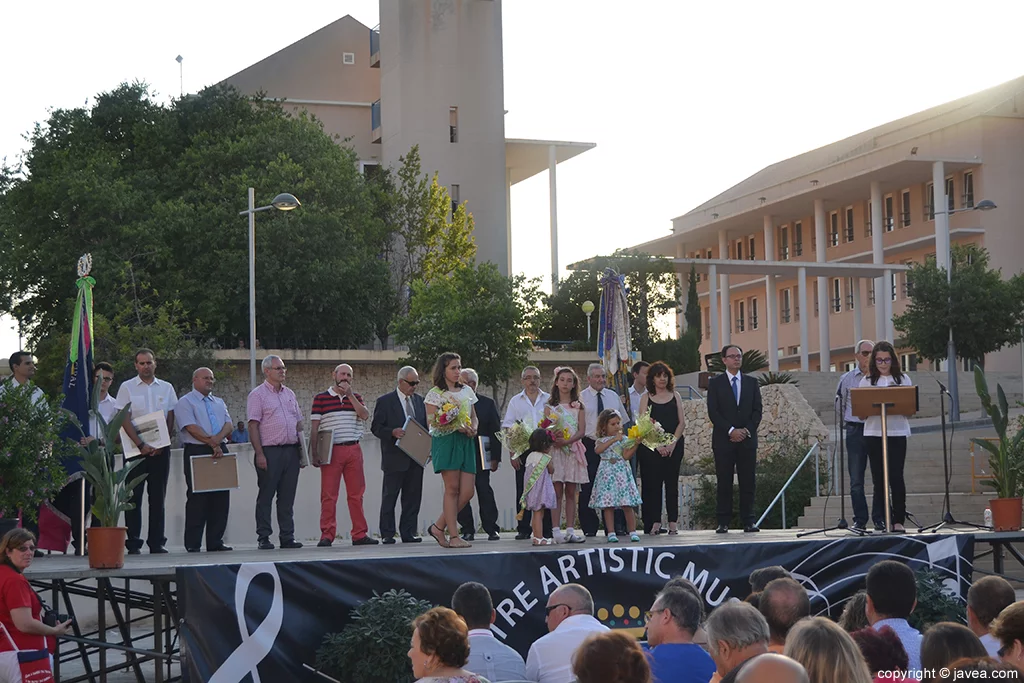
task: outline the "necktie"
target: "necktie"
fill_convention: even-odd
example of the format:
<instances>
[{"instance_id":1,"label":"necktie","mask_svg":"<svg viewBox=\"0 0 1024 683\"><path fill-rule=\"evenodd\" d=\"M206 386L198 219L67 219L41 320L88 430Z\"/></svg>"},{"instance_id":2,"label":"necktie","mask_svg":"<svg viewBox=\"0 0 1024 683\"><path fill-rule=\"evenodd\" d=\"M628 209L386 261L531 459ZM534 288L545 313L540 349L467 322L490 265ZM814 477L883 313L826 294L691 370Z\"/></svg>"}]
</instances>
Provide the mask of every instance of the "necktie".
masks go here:
<instances>
[{"instance_id":1,"label":"necktie","mask_svg":"<svg viewBox=\"0 0 1024 683\"><path fill-rule=\"evenodd\" d=\"M405 404L407 417L415 418L415 413L413 404L411 396L407 396L405 400Z\"/></svg>"},{"instance_id":2,"label":"necktie","mask_svg":"<svg viewBox=\"0 0 1024 683\"><path fill-rule=\"evenodd\" d=\"M733 391L737 405L739 405L740 401L740 388L738 383L739 379L738 376L732 378L732 385Z\"/></svg>"},{"instance_id":3,"label":"necktie","mask_svg":"<svg viewBox=\"0 0 1024 683\"><path fill-rule=\"evenodd\" d=\"M215 417L212 398L209 396L205 396L203 400L207 415L210 427L209 436L215 436L220 430L217 426L217 421Z\"/></svg>"},{"instance_id":4,"label":"necktie","mask_svg":"<svg viewBox=\"0 0 1024 683\"><path fill-rule=\"evenodd\" d=\"M604 404L602 392L597 392L597 410L599 416L604 410Z\"/></svg>"}]
</instances>

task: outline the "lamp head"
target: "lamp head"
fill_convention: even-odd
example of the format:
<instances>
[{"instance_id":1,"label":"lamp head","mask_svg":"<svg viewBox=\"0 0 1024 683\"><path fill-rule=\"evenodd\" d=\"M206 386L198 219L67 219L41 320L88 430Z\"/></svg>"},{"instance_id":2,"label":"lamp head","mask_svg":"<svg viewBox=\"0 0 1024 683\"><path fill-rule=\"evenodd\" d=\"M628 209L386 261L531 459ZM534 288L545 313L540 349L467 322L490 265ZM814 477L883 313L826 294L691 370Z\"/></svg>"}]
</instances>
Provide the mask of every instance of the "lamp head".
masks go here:
<instances>
[{"instance_id":1,"label":"lamp head","mask_svg":"<svg viewBox=\"0 0 1024 683\"><path fill-rule=\"evenodd\" d=\"M281 193L275 197L271 203L271 205L280 210L285 211L289 211L299 207L301 205L298 199L293 195L289 193Z\"/></svg>"},{"instance_id":2,"label":"lamp head","mask_svg":"<svg viewBox=\"0 0 1024 683\"><path fill-rule=\"evenodd\" d=\"M993 201L985 199L977 203L974 208L975 210L986 211L996 209L997 205Z\"/></svg>"},{"instance_id":3,"label":"lamp head","mask_svg":"<svg viewBox=\"0 0 1024 683\"><path fill-rule=\"evenodd\" d=\"M595 305L592 301L586 300L581 305L582 310L585 314L590 315L595 309Z\"/></svg>"}]
</instances>

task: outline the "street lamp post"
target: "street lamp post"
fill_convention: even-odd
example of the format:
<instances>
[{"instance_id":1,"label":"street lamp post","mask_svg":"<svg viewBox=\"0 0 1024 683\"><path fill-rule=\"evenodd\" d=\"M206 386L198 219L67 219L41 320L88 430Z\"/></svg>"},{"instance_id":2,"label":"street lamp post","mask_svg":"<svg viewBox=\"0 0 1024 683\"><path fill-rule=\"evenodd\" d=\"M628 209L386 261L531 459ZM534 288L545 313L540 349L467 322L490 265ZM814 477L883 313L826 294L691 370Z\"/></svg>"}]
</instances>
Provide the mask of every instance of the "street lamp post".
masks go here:
<instances>
[{"instance_id":1,"label":"street lamp post","mask_svg":"<svg viewBox=\"0 0 1024 683\"><path fill-rule=\"evenodd\" d=\"M249 340L250 362L250 384L253 389L256 385L256 320L255 297L255 213L275 208L282 211L289 211L297 208L301 205L298 199L290 193L279 193L269 205L261 207L255 207L254 194L254 188L248 188L248 209L240 212L239 215L248 215L249 233L248 237L249 249Z\"/></svg>"},{"instance_id":2,"label":"street lamp post","mask_svg":"<svg viewBox=\"0 0 1024 683\"><path fill-rule=\"evenodd\" d=\"M591 339L591 315L595 309L594 302L587 300L582 303L581 308L586 315L587 319L587 342L589 343Z\"/></svg>"},{"instance_id":3,"label":"street lamp post","mask_svg":"<svg viewBox=\"0 0 1024 683\"><path fill-rule=\"evenodd\" d=\"M944 255L948 289L949 293L948 310L951 314L952 304L952 270L953 266L952 247L948 217L953 214L977 210L986 211L998 208L994 202L986 199L979 202L974 206L939 212L935 212L936 216L943 215L947 218L941 222L946 253ZM952 321L950 319L947 353L947 365L948 389L950 396L950 422L956 422L960 420L956 348L953 336ZM943 194L943 205L948 207L948 198Z\"/></svg>"}]
</instances>

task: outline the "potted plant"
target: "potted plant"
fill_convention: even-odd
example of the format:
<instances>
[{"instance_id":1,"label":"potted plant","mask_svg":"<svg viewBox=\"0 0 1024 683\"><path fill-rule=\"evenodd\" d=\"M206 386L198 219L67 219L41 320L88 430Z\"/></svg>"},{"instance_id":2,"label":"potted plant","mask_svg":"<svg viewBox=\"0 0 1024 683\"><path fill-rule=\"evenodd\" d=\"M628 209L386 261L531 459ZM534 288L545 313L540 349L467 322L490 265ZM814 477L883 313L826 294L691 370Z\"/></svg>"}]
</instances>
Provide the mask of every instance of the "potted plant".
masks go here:
<instances>
[{"instance_id":1,"label":"potted plant","mask_svg":"<svg viewBox=\"0 0 1024 683\"><path fill-rule=\"evenodd\" d=\"M116 471L113 467L114 451L120 427L130 408L130 403L121 409L109 425L104 421L98 410L99 385L93 393L91 414L95 419L105 439L96 438L84 445L77 444L81 454L84 473L93 490L94 500L91 511L98 521L100 526L87 528L89 566L95 569L114 569L123 567L127 528L119 525L121 514L136 507L130 502L131 492L148 476L144 474L127 481L129 474L141 461L125 461L124 466Z\"/></svg>"},{"instance_id":2,"label":"potted plant","mask_svg":"<svg viewBox=\"0 0 1024 683\"><path fill-rule=\"evenodd\" d=\"M1024 429L1019 429L1012 435L1008 434L1008 426L1010 422L1008 402L1002 387L997 383L997 402L993 403L984 373L980 367L974 367L976 390L984 410L991 419L998 438L998 443L976 438L971 441L989 452L989 465L993 478L983 483L994 488L998 497L989 501L995 531L1015 531L1021 529L1022 513L1020 459Z\"/></svg>"},{"instance_id":3,"label":"potted plant","mask_svg":"<svg viewBox=\"0 0 1024 683\"><path fill-rule=\"evenodd\" d=\"M30 385L17 386L9 382L0 386L0 536L18 525L19 512L25 518L36 519L41 504L50 499L61 489L67 478L61 463L63 458L75 452L58 434L69 424L57 401L48 399L44 396L33 399L34 387Z\"/></svg>"}]
</instances>

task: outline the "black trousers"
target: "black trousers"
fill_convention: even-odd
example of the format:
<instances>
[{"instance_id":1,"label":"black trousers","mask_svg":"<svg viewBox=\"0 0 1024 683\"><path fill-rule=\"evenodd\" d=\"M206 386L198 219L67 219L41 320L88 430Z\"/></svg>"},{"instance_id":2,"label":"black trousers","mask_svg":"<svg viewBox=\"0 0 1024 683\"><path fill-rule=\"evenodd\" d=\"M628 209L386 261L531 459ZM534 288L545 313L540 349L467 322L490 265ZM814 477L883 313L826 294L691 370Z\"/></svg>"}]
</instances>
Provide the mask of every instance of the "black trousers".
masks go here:
<instances>
[{"instance_id":1,"label":"black trousers","mask_svg":"<svg viewBox=\"0 0 1024 683\"><path fill-rule=\"evenodd\" d=\"M906 488L904 476L904 470L907 448L907 437L897 437L891 436L887 438L891 518L892 524L904 524L906 517ZM884 490L884 472L881 437L864 436L864 442L871 469L873 482L872 521L878 524L885 524Z\"/></svg>"},{"instance_id":2,"label":"black trousers","mask_svg":"<svg viewBox=\"0 0 1024 683\"><path fill-rule=\"evenodd\" d=\"M264 446L263 450L267 463L266 469L256 469L258 488L255 512L257 537L261 539L269 539L273 532L271 517L271 511L276 495L279 536L281 543L293 541L295 532L293 510L300 467L300 452L298 444L277 446Z\"/></svg>"},{"instance_id":3,"label":"black trousers","mask_svg":"<svg viewBox=\"0 0 1024 683\"><path fill-rule=\"evenodd\" d=\"M170 448L165 447L148 456L142 456L135 458L141 462L129 474L129 479L145 474L146 478L133 490L130 501L136 506L133 510L125 512L125 519L127 530L126 547L130 550L141 549L143 542L141 537L142 519L142 502L144 488L148 493L148 534L146 542L150 549L161 548L165 546L167 540L164 534L165 526L165 503L166 491L169 474Z\"/></svg>"},{"instance_id":4,"label":"black trousers","mask_svg":"<svg viewBox=\"0 0 1024 683\"><path fill-rule=\"evenodd\" d=\"M720 525L728 525L732 519L733 503L733 476L735 471L739 485L740 523L746 527L755 523L754 512L756 449L730 443L728 446L714 450L714 456L717 480L717 517Z\"/></svg>"},{"instance_id":5,"label":"black trousers","mask_svg":"<svg viewBox=\"0 0 1024 683\"><path fill-rule=\"evenodd\" d=\"M669 523L678 523L679 513L679 474L684 452L683 441L679 440L670 456L664 457L658 453L642 446L637 449L641 477L642 519L645 533L649 533L655 523L660 524L662 517L663 497Z\"/></svg>"},{"instance_id":6,"label":"black trousers","mask_svg":"<svg viewBox=\"0 0 1024 683\"><path fill-rule=\"evenodd\" d=\"M498 512L493 491L490 482L491 470L485 469L476 473L475 484L482 528L485 533L498 533L500 529L498 523ZM457 517L461 533L475 533L476 527L471 502L465 505L459 512Z\"/></svg>"},{"instance_id":7,"label":"black trousers","mask_svg":"<svg viewBox=\"0 0 1024 683\"><path fill-rule=\"evenodd\" d=\"M381 538L393 538L396 532L395 517L395 508L400 496L402 505L398 529L403 542L417 536L418 516L421 504L424 468L416 464L411 464L405 471L392 471L383 473L382 498L379 520Z\"/></svg>"},{"instance_id":8,"label":"black trousers","mask_svg":"<svg viewBox=\"0 0 1024 683\"><path fill-rule=\"evenodd\" d=\"M585 535L594 536L603 525L603 516L599 515L598 511L590 507L590 500L594 483L600 463L600 456L596 453L594 440L584 436L582 440L585 447L588 475L588 483L580 485L579 494L578 516L580 521L580 526ZM616 509L614 513L614 525L617 533L626 533L625 516L621 509ZM606 535L609 530L605 529Z\"/></svg>"},{"instance_id":9,"label":"black trousers","mask_svg":"<svg viewBox=\"0 0 1024 683\"><path fill-rule=\"evenodd\" d=\"M203 534L205 529L207 550L219 547L224 544L224 534L227 527L230 504L230 491L221 491L201 493L194 493L191 470L191 457L201 455L208 455L212 453L212 448L204 444L184 444L184 473L187 489L185 511L184 545L188 549L199 549L202 543ZM228 452L227 446L222 443L221 448L224 453Z\"/></svg>"},{"instance_id":10,"label":"black trousers","mask_svg":"<svg viewBox=\"0 0 1024 683\"><path fill-rule=\"evenodd\" d=\"M52 501L53 507L68 517L70 521L72 534L72 543L75 548L81 548L82 501L82 485L84 480L77 480L64 486ZM92 494L91 485L85 482L85 515L89 517L92 505Z\"/></svg>"},{"instance_id":11,"label":"black trousers","mask_svg":"<svg viewBox=\"0 0 1024 683\"><path fill-rule=\"evenodd\" d=\"M525 456L520 456L520 467L515 470L516 490L516 509L519 510L519 501L522 499L523 491L525 487ZM532 511L528 509L524 509L522 520L519 520L517 530L519 536L524 536L528 538L532 535ZM552 538L552 530L551 511L545 508L542 526L542 531L545 538Z\"/></svg>"}]
</instances>

